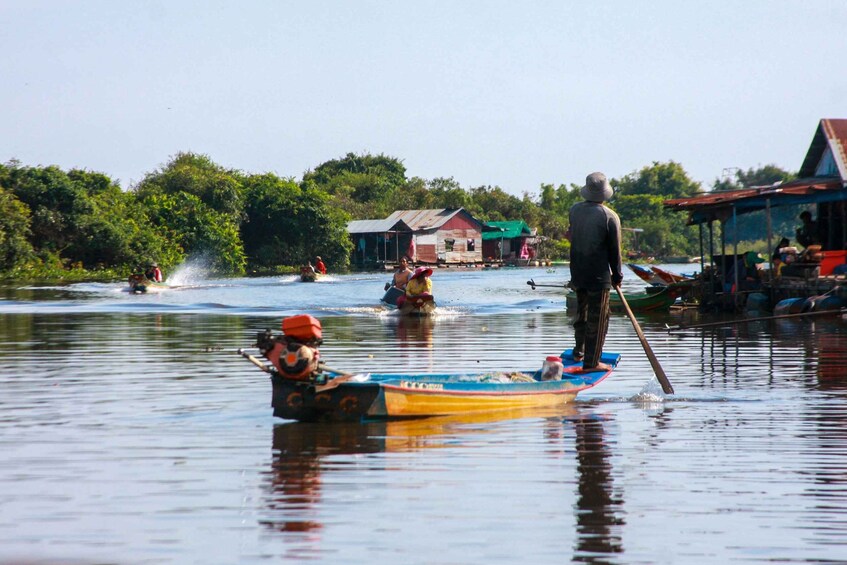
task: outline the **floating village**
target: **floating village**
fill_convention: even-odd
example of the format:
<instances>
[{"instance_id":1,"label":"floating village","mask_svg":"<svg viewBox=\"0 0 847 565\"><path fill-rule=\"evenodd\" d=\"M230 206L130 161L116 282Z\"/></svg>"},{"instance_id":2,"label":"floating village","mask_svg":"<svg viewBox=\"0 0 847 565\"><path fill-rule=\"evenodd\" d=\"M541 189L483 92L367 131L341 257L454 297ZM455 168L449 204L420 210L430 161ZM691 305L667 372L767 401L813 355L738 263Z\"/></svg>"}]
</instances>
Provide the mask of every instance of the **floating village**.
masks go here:
<instances>
[{"instance_id":1,"label":"floating village","mask_svg":"<svg viewBox=\"0 0 847 565\"><path fill-rule=\"evenodd\" d=\"M795 180L769 185L706 193L692 197L667 200L664 204L667 209L687 215L689 225L698 227L700 253L691 267L700 271L684 277L655 266L631 263L627 266L647 284L643 293L629 297L635 311L666 310L675 307L698 307L701 311L745 313L755 315L770 313L780 314L839 309L847 303L847 141L847 119L821 119ZM543 251L545 239L523 221L485 222L460 209L400 210L383 219L351 221L347 228L355 246L352 263L360 268L392 268L404 254L415 258L415 262L435 267L467 267L538 266L547 264ZM747 249L739 237L738 225L751 214L764 215L764 229L758 238L767 242L767 254ZM801 213L806 221L794 234L774 233L772 215L776 209L794 210L799 225ZM612 310L621 310L620 303L612 302ZM545 286L528 281L531 286Z\"/></svg>"}]
</instances>

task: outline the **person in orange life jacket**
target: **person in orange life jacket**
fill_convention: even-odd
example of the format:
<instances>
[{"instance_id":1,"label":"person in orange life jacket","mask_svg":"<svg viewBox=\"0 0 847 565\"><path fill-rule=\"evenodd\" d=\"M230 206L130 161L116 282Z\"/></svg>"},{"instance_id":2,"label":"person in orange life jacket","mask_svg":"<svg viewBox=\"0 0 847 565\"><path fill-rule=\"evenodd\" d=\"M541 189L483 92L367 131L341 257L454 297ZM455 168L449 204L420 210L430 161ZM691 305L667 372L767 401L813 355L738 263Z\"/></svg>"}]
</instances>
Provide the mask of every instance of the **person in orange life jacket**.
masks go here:
<instances>
[{"instance_id":1,"label":"person in orange life jacket","mask_svg":"<svg viewBox=\"0 0 847 565\"><path fill-rule=\"evenodd\" d=\"M156 282L163 282L163 277L162 272L157 263L153 261L145 272L145 276L148 280Z\"/></svg>"},{"instance_id":2,"label":"person in orange life jacket","mask_svg":"<svg viewBox=\"0 0 847 565\"><path fill-rule=\"evenodd\" d=\"M326 274L326 267L322 260L320 256L317 256L316 259L315 270L321 274Z\"/></svg>"},{"instance_id":3,"label":"person in orange life jacket","mask_svg":"<svg viewBox=\"0 0 847 565\"><path fill-rule=\"evenodd\" d=\"M569 211L569 234L571 242L571 258L570 269L572 278L569 284L577 293L577 315L574 324L575 345L573 351L574 360L583 360L582 372L612 369L609 365L599 362L608 326L610 289L619 287L622 281L621 236L620 221L616 213L602 204L613 196L613 190L603 173L596 172L587 176L585 186L579 191L584 201L574 204Z\"/></svg>"},{"instance_id":4,"label":"person in orange life jacket","mask_svg":"<svg viewBox=\"0 0 847 565\"><path fill-rule=\"evenodd\" d=\"M418 267L412 274L407 283L405 289L405 295L398 298L397 303L398 307L402 306L405 302L407 298L412 298L423 295L431 295L432 291L432 280L429 278L432 274L432 269L424 267Z\"/></svg>"}]
</instances>

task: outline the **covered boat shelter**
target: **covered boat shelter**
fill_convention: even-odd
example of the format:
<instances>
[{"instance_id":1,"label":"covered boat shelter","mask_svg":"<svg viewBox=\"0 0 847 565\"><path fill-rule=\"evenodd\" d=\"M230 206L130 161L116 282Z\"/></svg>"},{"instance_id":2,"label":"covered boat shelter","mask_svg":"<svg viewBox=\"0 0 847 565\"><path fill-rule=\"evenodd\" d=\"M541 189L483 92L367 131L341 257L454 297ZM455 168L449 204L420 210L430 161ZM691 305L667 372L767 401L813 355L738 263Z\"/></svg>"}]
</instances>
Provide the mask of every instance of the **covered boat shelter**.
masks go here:
<instances>
[{"instance_id":1,"label":"covered boat shelter","mask_svg":"<svg viewBox=\"0 0 847 565\"><path fill-rule=\"evenodd\" d=\"M708 193L686 198L667 200L664 204L667 209L689 212L688 224L700 226L701 272L706 272L707 257L712 271L718 270L725 277L729 267L738 260L738 216L762 210L766 211L768 257L772 257L774 249L771 215L771 208L786 206L814 206L822 256L843 257L847 248L847 155L847 120L821 120L799 173L799 179L790 182L730 191ZM714 221L721 222L720 255L715 254ZM733 251L728 263L726 248L728 235L733 243ZM704 224L708 229L708 254L704 249ZM733 269L735 280L721 282L733 282L738 289L738 269Z\"/></svg>"},{"instance_id":2,"label":"covered boat shelter","mask_svg":"<svg viewBox=\"0 0 847 565\"><path fill-rule=\"evenodd\" d=\"M347 230L354 244L353 263L364 266L397 263L402 256L407 254L412 241L412 229L402 220L389 218L380 220L353 220L348 223Z\"/></svg>"}]
</instances>

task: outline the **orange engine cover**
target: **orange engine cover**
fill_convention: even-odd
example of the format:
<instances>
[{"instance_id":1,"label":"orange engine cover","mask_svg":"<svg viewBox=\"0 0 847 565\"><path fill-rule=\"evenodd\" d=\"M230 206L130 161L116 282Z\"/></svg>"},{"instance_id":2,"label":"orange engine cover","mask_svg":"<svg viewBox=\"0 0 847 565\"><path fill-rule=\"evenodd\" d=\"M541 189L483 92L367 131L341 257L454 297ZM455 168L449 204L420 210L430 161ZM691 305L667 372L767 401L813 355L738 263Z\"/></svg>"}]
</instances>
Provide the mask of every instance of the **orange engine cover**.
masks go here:
<instances>
[{"instance_id":1,"label":"orange engine cover","mask_svg":"<svg viewBox=\"0 0 847 565\"><path fill-rule=\"evenodd\" d=\"M322 340L322 329L320 321L310 315L304 315L293 316L283 319L282 324L282 330L286 336L300 341L307 342L314 340Z\"/></svg>"}]
</instances>

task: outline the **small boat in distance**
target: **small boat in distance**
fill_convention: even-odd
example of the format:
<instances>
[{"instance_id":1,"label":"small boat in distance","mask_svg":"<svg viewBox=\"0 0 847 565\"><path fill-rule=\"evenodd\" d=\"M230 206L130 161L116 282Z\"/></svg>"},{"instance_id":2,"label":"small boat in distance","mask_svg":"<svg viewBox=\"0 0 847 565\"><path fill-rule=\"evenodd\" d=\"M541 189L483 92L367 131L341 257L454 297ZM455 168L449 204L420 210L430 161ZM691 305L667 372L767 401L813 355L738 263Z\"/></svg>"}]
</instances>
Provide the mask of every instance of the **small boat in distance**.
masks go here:
<instances>
[{"instance_id":1,"label":"small boat in distance","mask_svg":"<svg viewBox=\"0 0 847 565\"><path fill-rule=\"evenodd\" d=\"M579 392L595 386L612 373L621 358L617 353L604 353L600 359L606 366L592 370L583 370L581 361L574 360L571 350L566 350L558 357L546 360L557 370L543 371L541 362L538 369L411 374L405 373L344 373L328 367L321 362L318 349L322 336L320 322L310 316L302 315L283 320L283 334L275 336L269 331L258 334L256 346L271 366L239 349L241 355L270 375L272 386L272 406L276 417L308 422L325 421L361 421L400 418L413 418L561 407L574 400Z\"/></svg>"},{"instance_id":2,"label":"small boat in distance","mask_svg":"<svg viewBox=\"0 0 847 565\"><path fill-rule=\"evenodd\" d=\"M300 277L301 282L315 282L322 276L317 272L313 269L306 267L301 268Z\"/></svg>"},{"instance_id":3,"label":"small boat in distance","mask_svg":"<svg viewBox=\"0 0 847 565\"><path fill-rule=\"evenodd\" d=\"M170 287L166 284L150 280L144 274L135 274L128 276L129 292L139 294L151 292L159 292Z\"/></svg>"},{"instance_id":4,"label":"small boat in distance","mask_svg":"<svg viewBox=\"0 0 847 565\"><path fill-rule=\"evenodd\" d=\"M432 295L426 294L427 295L407 296L405 300L398 308L401 315L408 316L427 316L434 315L436 308L436 304Z\"/></svg>"}]
</instances>

